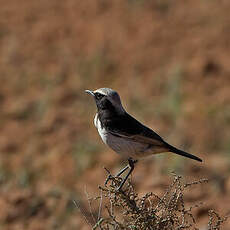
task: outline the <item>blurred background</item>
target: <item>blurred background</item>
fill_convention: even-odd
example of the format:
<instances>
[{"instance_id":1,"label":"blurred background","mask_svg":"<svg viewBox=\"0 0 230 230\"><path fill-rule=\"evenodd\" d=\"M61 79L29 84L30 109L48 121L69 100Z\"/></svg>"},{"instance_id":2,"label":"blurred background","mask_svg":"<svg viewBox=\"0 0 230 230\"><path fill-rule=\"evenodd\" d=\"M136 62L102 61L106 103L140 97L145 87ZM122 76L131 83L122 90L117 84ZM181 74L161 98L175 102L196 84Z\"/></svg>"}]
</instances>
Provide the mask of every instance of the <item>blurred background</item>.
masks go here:
<instances>
[{"instance_id":1,"label":"blurred background","mask_svg":"<svg viewBox=\"0 0 230 230\"><path fill-rule=\"evenodd\" d=\"M186 195L187 204L205 202L203 206L195 211L197 226L204 229L207 224L207 213L209 209L214 209L222 215L230 213L230 94L230 20L229 16L230 4L228 0L177 1L165 0L148 1L144 0L112 0L84 1L74 0L60 1L56 0L24 1L1 1L0 14L0 207L0 225L2 229L88 229L87 225L79 212L70 200L74 199L84 202L87 194L93 197L98 195L98 185L102 185L107 175L103 168L104 165L114 173L125 164L120 157L102 143L93 124L93 120L96 109L93 99L84 93L85 88L93 90L102 87L109 87L118 91L123 101L124 107L139 120L151 127L170 143L202 158L205 162L201 163L170 154L163 154L138 164L132 176L132 181L140 195L151 191L161 196L171 181L171 171L183 176L186 181L208 178L211 182L190 190ZM229 229L230 223L222 228Z\"/></svg>"}]
</instances>

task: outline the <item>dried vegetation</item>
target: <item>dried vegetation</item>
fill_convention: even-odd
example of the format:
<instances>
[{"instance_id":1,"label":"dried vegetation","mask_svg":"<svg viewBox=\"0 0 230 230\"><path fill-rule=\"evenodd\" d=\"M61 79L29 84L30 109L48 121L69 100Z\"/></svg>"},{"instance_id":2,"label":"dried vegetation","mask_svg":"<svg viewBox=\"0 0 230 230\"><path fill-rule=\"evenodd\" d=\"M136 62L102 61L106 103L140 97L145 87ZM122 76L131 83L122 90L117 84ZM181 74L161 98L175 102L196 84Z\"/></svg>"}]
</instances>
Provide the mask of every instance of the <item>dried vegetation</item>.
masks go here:
<instances>
[{"instance_id":1,"label":"dried vegetation","mask_svg":"<svg viewBox=\"0 0 230 230\"><path fill-rule=\"evenodd\" d=\"M100 196L93 198L87 197L89 206L88 210L78 202L74 201L75 205L79 208L86 221L91 227L92 229L111 230L124 230L128 229L139 230L164 230L195 229L197 230L195 218L193 214L193 210L203 205L201 202L187 207L184 198L184 194L189 191L191 186L198 186L209 181L207 179L203 179L189 183L184 183L182 177L174 174L173 176L173 180L162 196L158 196L152 192L147 193L141 197L138 195L130 181L128 183L123 190L119 191L117 188L122 179L120 178L111 177L110 184L105 187L99 186ZM227 220L227 216L222 218L218 213L213 210L209 210L207 213L209 220L205 229L209 230L220 229L222 224Z\"/></svg>"}]
</instances>

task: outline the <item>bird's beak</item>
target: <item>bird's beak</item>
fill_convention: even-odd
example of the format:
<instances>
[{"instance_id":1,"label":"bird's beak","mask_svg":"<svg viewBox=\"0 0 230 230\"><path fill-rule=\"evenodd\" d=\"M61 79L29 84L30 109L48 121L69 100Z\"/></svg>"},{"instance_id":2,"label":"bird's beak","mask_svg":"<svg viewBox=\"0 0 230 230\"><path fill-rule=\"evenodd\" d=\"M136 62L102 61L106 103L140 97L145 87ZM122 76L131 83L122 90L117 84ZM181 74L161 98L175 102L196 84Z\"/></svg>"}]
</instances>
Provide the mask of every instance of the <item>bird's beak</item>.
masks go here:
<instances>
[{"instance_id":1,"label":"bird's beak","mask_svg":"<svg viewBox=\"0 0 230 230\"><path fill-rule=\"evenodd\" d=\"M94 92L89 90L85 90L86 93L91 95L94 96L95 96Z\"/></svg>"}]
</instances>

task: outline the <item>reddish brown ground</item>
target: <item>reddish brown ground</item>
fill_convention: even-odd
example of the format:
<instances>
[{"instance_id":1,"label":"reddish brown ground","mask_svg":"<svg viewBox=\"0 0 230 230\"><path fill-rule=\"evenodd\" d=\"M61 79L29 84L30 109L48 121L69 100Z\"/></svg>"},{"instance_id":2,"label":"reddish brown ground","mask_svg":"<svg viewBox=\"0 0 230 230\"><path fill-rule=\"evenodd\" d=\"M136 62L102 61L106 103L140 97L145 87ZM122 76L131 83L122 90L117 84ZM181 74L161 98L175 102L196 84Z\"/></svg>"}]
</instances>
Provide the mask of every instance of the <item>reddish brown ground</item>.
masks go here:
<instances>
[{"instance_id":1,"label":"reddish brown ground","mask_svg":"<svg viewBox=\"0 0 230 230\"><path fill-rule=\"evenodd\" d=\"M187 181L202 178L210 178L210 184L196 187L187 193L187 205L203 201L204 205L195 214L199 227L204 229L207 219L207 210L213 208L223 215L230 213L230 61L230 2L226 0L199 1L193 0L182 1L160 0L153 1L137 0L85 1L75 0L6 1L0 0L0 161L0 225L2 229L88 229L76 208L72 206L71 199L85 200L85 189L92 197L98 194L97 186L103 183L106 175L102 167L106 165L113 173L121 167L121 159L104 145L99 138L92 122L95 111L95 106L91 98L84 94L84 89L93 89L106 86L118 90L128 111L162 135L171 143L196 154L204 159L203 164L169 155L159 156L150 161L143 161L137 167L131 179L140 194L151 191L160 195L170 183L170 170L183 175ZM222 229L230 229L229 221Z\"/></svg>"}]
</instances>

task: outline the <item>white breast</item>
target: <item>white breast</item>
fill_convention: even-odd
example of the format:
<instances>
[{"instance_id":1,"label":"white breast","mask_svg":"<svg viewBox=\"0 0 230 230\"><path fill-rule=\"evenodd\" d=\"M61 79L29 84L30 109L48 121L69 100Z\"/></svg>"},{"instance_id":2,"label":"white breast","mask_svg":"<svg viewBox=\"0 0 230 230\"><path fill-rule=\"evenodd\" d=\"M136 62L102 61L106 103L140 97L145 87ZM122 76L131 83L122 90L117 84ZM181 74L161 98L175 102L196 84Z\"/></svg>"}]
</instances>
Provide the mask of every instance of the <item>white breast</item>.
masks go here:
<instances>
[{"instance_id":1,"label":"white breast","mask_svg":"<svg viewBox=\"0 0 230 230\"><path fill-rule=\"evenodd\" d=\"M96 113L94 120L94 124L98 131L98 132L102 139L105 144L109 144L107 142L108 134L104 128L103 129L100 121L98 118L98 114Z\"/></svg>"}]
</instances>

